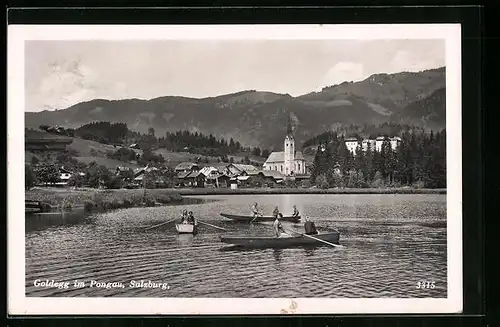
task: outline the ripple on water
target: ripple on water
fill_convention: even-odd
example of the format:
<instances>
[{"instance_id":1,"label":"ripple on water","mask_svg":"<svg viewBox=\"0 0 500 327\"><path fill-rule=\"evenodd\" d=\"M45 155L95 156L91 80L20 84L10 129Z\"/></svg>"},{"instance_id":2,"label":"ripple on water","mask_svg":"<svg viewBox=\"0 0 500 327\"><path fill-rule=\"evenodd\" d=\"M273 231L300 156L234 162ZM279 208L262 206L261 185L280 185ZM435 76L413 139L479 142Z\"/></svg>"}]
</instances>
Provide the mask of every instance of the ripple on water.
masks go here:
<instances>
[{"instance_id":1,"label":"ripple on water","mask_svg":"<svg viewBox=\"0 0 500 327\"><path fill-rule=\"evenodd\" d=\"M95 215L66 224L43 226L40 222L26 229L26 296L207 297L447 297L446 243L446 197L442 195L277 195L273 196L215 196L219 201L172 207L140 208L125 209ZM198 235L177 235L173 223L151 229L147 228L178 216L179 212L185 208L193 211L203 220L227 229L227 235L272 235L271 225L267 224L237 224L221 218L220 212L247 212L250 202L257 200L267 213L277 204L285 209L296 203L300 211L312 217L320 230L339 229L343 248L326 247L219 251L226 246L219 241L220 231L200 224ZM169 284L169 290L138 288L86 288L77 289L37 288L33 286L34 279L62 281L78 281L123 282L127 287L131 280L143 280ZM420 290L416 288L417 281L435 281L436 289ZM301 224L286 224L286 228L301 229Z\"/></svg>"}]
</instances>

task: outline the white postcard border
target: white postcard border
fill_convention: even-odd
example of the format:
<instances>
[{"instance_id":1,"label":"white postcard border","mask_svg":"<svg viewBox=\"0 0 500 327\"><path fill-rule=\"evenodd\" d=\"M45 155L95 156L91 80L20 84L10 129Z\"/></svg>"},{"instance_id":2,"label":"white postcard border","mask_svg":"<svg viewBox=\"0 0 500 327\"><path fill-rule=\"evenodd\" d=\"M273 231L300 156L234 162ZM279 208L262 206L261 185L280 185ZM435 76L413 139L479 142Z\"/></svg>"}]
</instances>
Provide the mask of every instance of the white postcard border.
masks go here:
<instances>
[{"instance_id":1,"label":"white postcard border","mask_svg":"<svg viewBox=\"0 0 500 327\"><path fill-rule=\"evenodd\" d=\"M320 314L395 313L458 313L462 311L463 264L462 259L462 157L461 142L462 138L461 121L461 24L387 24L361 25L236 25L184 26L169 25L8 25L8 127L7 131L8 167L8 234L8 313L12 315L65 315L88 314L111 315L218 314L280 314L284 309L290 314ZM443 299L426 298L422 299L378 298L340 299L302 298L255 298L251 299L233 298L39 298L25 297L25 249L24 198L24 41L29 40L162 40L179 38L188 40L219 39L238 40L267 39L446 39L446 107L447 151L447 249L448 297ZM296 305L291 309L292 300Z\"/></svg>"}]
</instances>

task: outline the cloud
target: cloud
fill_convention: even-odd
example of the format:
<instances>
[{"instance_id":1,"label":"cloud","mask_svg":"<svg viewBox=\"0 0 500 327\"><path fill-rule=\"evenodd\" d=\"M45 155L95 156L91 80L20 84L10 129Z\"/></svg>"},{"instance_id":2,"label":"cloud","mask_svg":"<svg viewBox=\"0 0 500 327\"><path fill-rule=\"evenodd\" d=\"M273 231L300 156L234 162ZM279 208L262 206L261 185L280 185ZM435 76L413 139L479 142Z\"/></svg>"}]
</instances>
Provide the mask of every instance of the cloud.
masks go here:
<instances>
[{"instance_id":1,"label":"cloud","mask_svg":"<svg viewBox=\"0 0 500 327\"><path fill-rule=\"evenodd\" d=\"M99 78L98 74L89 67L83 64L78 59L73 61L51 62L48 74L42 78L38 86L36 94L38 95L34 103L37 107L47 109L62 109L83 101L87 101L94 98L99 95L97 82Z\"/></svg>"},{"instance_id":2,"label":"cloud","mask_svg":"<svg viewBox=\"0 0 500 327\"><path fill-rule=\"evenodd\" d=\"M363 79L365 77L364 74L363 64L359 63L351 62L339 62L329 69L323 78L321 82L322 86L328 86L341 83L345 81L355 81Z\"/></svg>"}]
</instances>

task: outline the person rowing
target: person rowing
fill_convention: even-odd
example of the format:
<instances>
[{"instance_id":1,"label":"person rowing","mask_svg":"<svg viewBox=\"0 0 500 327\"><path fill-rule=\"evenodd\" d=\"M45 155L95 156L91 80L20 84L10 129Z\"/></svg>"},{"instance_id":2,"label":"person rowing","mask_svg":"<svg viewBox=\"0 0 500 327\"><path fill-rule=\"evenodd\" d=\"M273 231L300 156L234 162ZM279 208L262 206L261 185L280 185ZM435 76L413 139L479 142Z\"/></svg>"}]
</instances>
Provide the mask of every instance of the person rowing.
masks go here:
<instances>
[{"instance_id":1,"label":"person rowing","mask_svg":"<svg viewBox=\"0 0 500 327\"><path fill-rule=\"evenodd\" d=\"M286 233L279 219L284 217L283 216L282 213L278 213L275 220L273 224L273 226L275 233L276 237L290 237L290 235Z\"/></svg>"},{"instance_id":2,"label":"person rowing","mask_svg":"<svg viewBox=\"0 0 500 327\"><path fill-rule=\"evenodd\" d=\"M187 224L188 212L187 210L183 210L181 217L181 224Z\"/></svg>"},{"instance_id":3,"label":"person rowing","mask_svg":"<svg viewBox=\"0 0 500 327\"><path fill-rule=\"evenodd\" d=\"M273 211L273 215L276 219L277 218L280 212L278 207L277 205Z\"/></svg>"},{"instance_id":4,"label":"person rowing","mask_svg":"<svg viewBox=\"0 0 500 327\"><path fill-rule=\"evenodd\" d=\"M299 217L300 214L298 210L297 209L296 205L293 205L293 212L292 217Z\"/></svg>"},{"instance_id":5,"label":"person rowing","mask_svg":"<svg viewBox=\"0 0 500 327\"><path fill-rule=\"evenodd\" d=\"M253 222L258 216L262 216L262 214L259 209L258 206L259 205L255 202L251 209L252 213L253 220L252 218L251 222Z\"/></svg>"},{"instance_id":6,"label":"person rowing","mask_svg":"<svg viewBox=\"0 0 500 327\"><path fill-rule=\"evenodd\" d=\"M313 221L311 221L309 217L306 217L306 222L304 223L305 233L307 235L313 235L318 234L318 231L316 229L315 225Z\"/></svg>"}]
</instances>

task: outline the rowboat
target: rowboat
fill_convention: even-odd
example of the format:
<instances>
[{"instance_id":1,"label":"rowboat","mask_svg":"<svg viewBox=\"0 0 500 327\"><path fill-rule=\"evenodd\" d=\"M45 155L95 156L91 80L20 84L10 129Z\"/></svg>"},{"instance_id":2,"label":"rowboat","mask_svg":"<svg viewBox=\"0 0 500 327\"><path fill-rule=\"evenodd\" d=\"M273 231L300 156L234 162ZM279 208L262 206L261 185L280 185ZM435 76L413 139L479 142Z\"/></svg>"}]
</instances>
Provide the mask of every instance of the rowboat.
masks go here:
<instances>
[{"instance_id":1,"label":"rowboat","mask_svg":"<svg viewBox=\"0 0 500 327\"><path fill-rule=\"evenodd\" d=\"M179 234L196 234L197 232L197 223L193 224L176 224L176 229Z\"/></svg>"},{"instance_id":2,"label":"rowboat","mask_svg":"<svg viewBox=\"0 0 500 327\"><path fill-rule=\"evenodd\" d=\"M274 216L259 216L254 220L254 217L250 215L237 215L221 213L220 215L224 217L235 221L244 222L249 222L253 220L253 221L257 222L266 221L272 221L276 220ZM280 221L285 221L299 223L301 218L300 216L293 217L295 216L285 216L281 218L280 217Z\"/></svg>"},{"instance_id":3,"label":"rowboat","mask_svg":"<svg viewBox=\"0 0 500 327\"><path fill-rule=\"evenodd\" d=\"M235 245L236 246L247 248L282 248L302 246L321 246L326 244L305 235L299 234L301 235L286 237L258 237L236 236L221 236L220 238L221 242ZM339 244L340 232L329 232L327 233L311 235L313 237L334 244Z\"/></svg>"}]
</instances>

